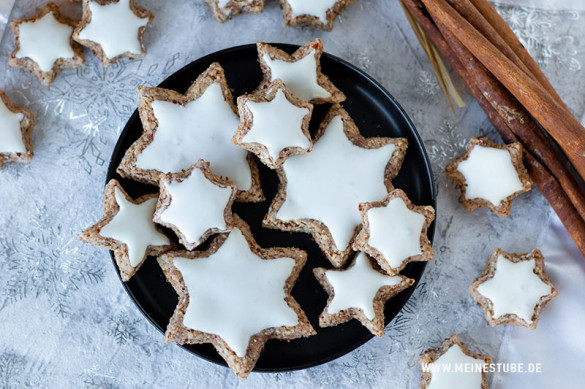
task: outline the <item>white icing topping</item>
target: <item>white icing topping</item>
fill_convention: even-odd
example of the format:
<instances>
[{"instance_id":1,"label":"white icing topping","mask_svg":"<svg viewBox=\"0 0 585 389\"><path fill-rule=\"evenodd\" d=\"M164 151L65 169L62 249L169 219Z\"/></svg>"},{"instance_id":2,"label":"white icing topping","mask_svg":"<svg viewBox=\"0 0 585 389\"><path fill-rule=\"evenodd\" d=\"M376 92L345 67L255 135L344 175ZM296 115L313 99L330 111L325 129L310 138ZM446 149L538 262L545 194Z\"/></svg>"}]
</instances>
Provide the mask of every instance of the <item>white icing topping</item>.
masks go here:
<instances>
[{"instance_id":1,"label":"white icing topping","mask_svg":"<svg viewBox=\"0 0 585 389\"><path fill-rule=\"evenodd\" d=\"M219 83L213 82L199 98L188 103L184 106L165 101L153 101L152 108L158 124L153 141L137 156L136 167L143 169L154 169L165 173L172 172L178 172L189 167L200 159L210 162L211 168L217 175L227 177L236 183L240 190L248 190L251 186L251 174L247 158L247 151L231 143L232 136L239 124L239 119L225 100Z\"/></svg>"},{"instance_id":2,"label":"white icing topping","mask_svg":"<svg viewBox=\"0 0 585 389\"><path fill-rule=\"evenodd\" d=\"M319 85L317 81L317 64L314 49L304 57L294 62L287 62L276 59L272 60L268 54L264 54L262 58L271 71L271 81L277 79L281 79L295 96L303 100L309 101L316 98L325 98L330 97L330 93Z\"/></svg>"},{"instance_id":3,"label":"white icing topping","mask_svg":"<svg viewBox=\"0 0 585 389\"><path fill-rule=\"evenodd\" d=\"M0 153L26 153L26 147L24 143L21 127L21 122L24 117L23 113L15 113L9 110L2 100L0 98Z\"/></svg>"},{"instance_id":4,"label":"white icing topping","mask_svg":"<svg viewBox=\"0 0 585 389\"><path fill-rule=\"evenodd\" d=\"M217 4L219 8L223 8L228 4L230 0L218 0L217 3Z\"/></svg>"},{"instance_id":5,"label":"white icing topping","mask_svg":"<svg viewBox=\"0 0 585 389\"><path fill-rule=\"evenodd\" d=\"M91 21L79 33L79 38L85 40L89 40L100 44L107 58L113 58L126 52L137 54L141 54L141 47L138 33L139 29L148 23L148 18L141 18L134 14L130 7L130 0L119 0L118 2L101 5L93 1L89 3L89 7L91 14Z\"/></svg>"},{"instance_id":6,"label":"white icing topping","mask_svg":"<svg viewBox=\"0 0 585 389\"><path fill-rule=\"evenodd\" d=\"M16 55L17 58L23 58L27 57L36 62L41 70L45 72L50 72L56 60L60 58L72 58L75 54L71 48L70 39L73 31L73 27L61 23L56 20L52 12L49 12L40 19L33 22L24 22L19 25L19 37L20 47Z\"/></svg>"},{"instance_id":7,"label":"white icing topping","mask_svg":"<svg viewBox=\"0 0 585 389\"><path fill-rule=\"evenodd\" d=\"M395 149L395 144L389 144L376 149L365 149L351 143L344 134L341 116L336 116L330 122L321 138L316 142L311 152L290 157L284 162L283 167L287 179L286 198L276 215L281 220L289 220L307 218L321 221L327 226L338 249L343 251L348 245L356 227L362 223L358 208L359 203L379 200L387 194L387 189L384 183L384 174L385 168Z\"/></svg>"},{"instance_id":8,"label":"white icing topping","mask_svg":"<svg viewBox=\"0 0 585 389\"><path fill-rule=\"evenodd\" d=\"M386 207L372 208L367 211L367 215L369 223L370 236L368 242L369 245L377 249L381 253L392 268L397 268L409 257L421 254L420 238L425 220L425 216L408 209L404 201L400 198L393 198Z\"/></svg>"},{"instance_id":9,"label":"white icing topping","mask_svg":"<svg viewBox=\"0 0 585 389\"><path fill-rule=\"evenodd\" d=\"M476 145L470 153L468 158L458 164L458 170L464 175L467 185L465 197L468 199L479 198L484 199L497 206L505 198L522 189L522 185L512 161L510 153L506 150Z\"/></svg>"},{"instance_id":10,"label":"white icing topping","mask_svg":"<svg viewBox=\"0 0 585 389\"><path fill-rule=\"evenodd\" d=\"M508 313L512 313L525 320L531 324L535 308L541 297L551 293L551 287L545 283L534 273L535 261L534 259L513 263L501 255L497 258L496 269L494 276L478 286L477 291L482 295L492 301L494 315L494 319L499 317Z\"/></svg>"},{"instance_id":11,"label":"white icing topping","mask_svg":"<svg viewBox=\"0 0 585 389\"><path fill-rule=\"evenodd\" d=\"M431 381L428 387L430 389L451 389L455 388L466 389L481 389L483 360L477 359L465 354L457 343L446 350L448 351L433 362L428 364L428 368L431 373Z\"/></svg>"},{"instance_id":12,"label":"white icing topping","mask_svg":"<svg viewBox=\"0 0 585 389\"><path fill-rule=\"evenodd\" d=\"M287 0L291 8L291 15L293 18L304 15L308 15L317 17L322 23L327 23L327 10L331 9L335 4L338 0Z\"/></svg>"},{"instance_id":13,"label":"white icing topping","mask_svg":"<svg viewBox=\"0 0 585 389\"><path fill-rule=\"evenodd\" d=\"M251 143L255 142L266 146L273 162L278 159L280 151L288 147L299 147L308 149L312 143L302 131L302 126L303 118L310 113L309 109L302 107L298 107L288 101L282 89L279 89L276 94L273 100L266 102L256 102L248 101L246 105L252 114L253 118L252 126L248 133L242 138L242 142Z\"/></svg>"},{"instance_id":14,"label":"white icing topping","mask_svg":"<svg viewBox=\"0 0 585 389\"><path fill-rule=\"evenodd\" d=\"M298 318L296 312L288 306L285 300L284 286L295 265L295 261L290 258L282 258L265 260L252 253L245 238L239 229L233 229L226 240L216 253L206 258L189 259L180 257L174 259L174 264L181 273L189 294L189 304L184 315L183 324L188 328L220 336L239 357L244 357L251 337L267 328L285 326L294 326L298 324Z\"/></svg>"},{"instance_id":15,"label":"white icing topping","mask_svg":"<svg viewBox=\"0 0 585 389\"><path fill-rule=\"evenodd\" d=\"M148 246L160 246L169 244L168 238L160 232L156 230L155 225L152 221L153 214L157 203L157 198L151 198L140 204L134 204L127 200L119 188L114 189L116 202L119 206L119 212L113 217L111 221L100 230L100 235L107 238L111 238L126 244L128 251L128 255L131 266L135 267L144 259Z\"/></svg>"},{"instance_id":16,"label":"white icing topping","mask_svg":"<svg viewBox=\"0 0 585 389\"><path fill-rule=\"evenodd\" d=\"M231 187L221 187L208 180L200 169L195 168L189 176L181 182L173 182L164 185L171 197L170 205L160 215L161 222L175 225L182 233L188 242L198 245L204 232L211 228L226 230L226 224L224 216L224 212L232 193Z\"/></svg>"},{"instance_id":17,"label":"white icing topping","mask_svg":"<svg viewBox=\"0 0 585 389\"><path fill-rule=\"evenodd\" d=\"M353 266L346 270L330 270L326 271L326 277L328 281L334 289L334 297L328 307L328 314L334 314L353 307L361 309L369 320L373 320L375 316L373 301L379 289L384 286L394 286L401 283L402 278L398 276L393 276L385 275L375 270L364 253L360 252L357 257Z\"/></svg>"}]
</instances>

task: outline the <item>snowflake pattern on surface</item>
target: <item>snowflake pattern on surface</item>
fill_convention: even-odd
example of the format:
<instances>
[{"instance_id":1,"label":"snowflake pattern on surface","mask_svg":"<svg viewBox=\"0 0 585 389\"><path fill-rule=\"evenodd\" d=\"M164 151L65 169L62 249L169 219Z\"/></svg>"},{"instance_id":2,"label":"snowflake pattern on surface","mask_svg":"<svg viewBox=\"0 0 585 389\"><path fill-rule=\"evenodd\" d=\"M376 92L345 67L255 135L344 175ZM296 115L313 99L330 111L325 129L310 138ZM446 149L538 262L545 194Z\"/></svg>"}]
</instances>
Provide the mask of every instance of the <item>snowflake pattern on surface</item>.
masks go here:
<instances>
[{"instance_id":1,"label":"snowflake pattern on surface","mask_svg":"<svg viewBox=\"0 0 585 389\"><path fill-rule=\"evenodd\" d=\"M139 311L121 285L107 250L77 241L77 234L100 218L107 164L122 128L136 107L136 85L156 85L190 61L224 48L258 41L300 43L314 39L314 30L284 28L278 3L268 3L262 17L243 15L221 25L214 20L206 5L188 0L176 0L170 8L166 2L145 3L157 16L145 34L149 55L134 61L124 60L105 69L88 50L85 67L65 70L49 88L41 86L36 78L25 71L6 68L7 57L14 47L10 30L3 35L0 50L0 70L7 74L2 87L17 103L32 109L38 118L34 133L35 157L31 164L8 166L0 171L0 290L0 321L7 329L0 332L0 387L35 387L123 388L140 387L213 387L328 388L332 382L347 388L417 388L421 379L417 361L421 351L436 346L453 331L480 350L496 357L503 329L490 329L466 289L496 245L506 245L510 250L527 251L549 216L546 202L536 189L518 198L506 223L486 212L464 212L457 202L458 191L444 177L443 166L462 152L471 136L484 135L498 142L499 137L458 79L454 80L468 106L452 114L438 86L431 67L396 2L361 1L346 10L332 32L321 36L327 51L367 71L396 97L419 130L431 160L439 192L434 246L436 253L408 303L387 327L385 337L375 338L351 353L329 363L301 371L250 375L244 385L225 367L209 363L176 346L164 344L163 335ZM583 14L529 10L501 6L497 7L534 54L559 92L575 112L585 112L584 39ZM42 0L18 0L10 17L28 17ZM379 26L374 34L363 26ZM59 4L74 11L75 5Z\"/></svg>"}]
</instances>

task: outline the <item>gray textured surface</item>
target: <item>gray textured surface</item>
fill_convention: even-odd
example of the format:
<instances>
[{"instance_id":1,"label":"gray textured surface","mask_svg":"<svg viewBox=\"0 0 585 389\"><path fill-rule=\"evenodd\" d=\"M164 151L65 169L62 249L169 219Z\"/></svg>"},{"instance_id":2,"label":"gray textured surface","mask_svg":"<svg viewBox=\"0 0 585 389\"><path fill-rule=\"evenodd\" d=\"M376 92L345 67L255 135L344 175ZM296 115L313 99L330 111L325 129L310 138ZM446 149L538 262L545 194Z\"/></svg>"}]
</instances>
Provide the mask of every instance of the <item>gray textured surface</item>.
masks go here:
<instances>
[{"instance_id":1,"label":"gray textured surface","mask_svg":"<svg viewBox=\"0 0 585 389\"><path fill-rule=\"evenodd\" d=\"M358 0L344 12L331 33L302 28L283 28L277 2L271 1L262 16L241 16L223 25L216 23L207 7L198 0L139 1L157 15L146 35L149 53L143 60L125 61L105 68L88 52L86 67L64 71L48 89L27 72L7 68L7 58L14 46L12 33L5 32L0 47L0 68L4 75L1 86L13 100L31 109L38 117L34 133L35 157L31 164L7 166L0 175L0 387L80 387L84 388L181 387L330 387L332 382L343 387L417 388L420 375L416 361L423 349L437 346L449 333L456 332L475 349L497 356L503 329L490 329L466 289L495 246L511 251L530 251L548 218L549 206L536 189L517 199L507 220L482 210L467 214L457 203L457 191L442 172L447 162L462 152L468 139L479 134L500 140L490 123L462 86L468 107L452 115L436 82L432 70L395 0ZM434 246L437 256L431 261L419 287L400 315L387 328L386 335L333 362L303 371L281 374L252 374L243 384L227 369L202 361L176 346L163 344L163 337L141 314L123 290L107 251L77 241L79 232L100 218L106 166L121 129L136 106L135 89L139 84L154 85L193 59L223 48L262 40L300 43L321 36L326 50L357 65L383 84L405 108L421 134L431 158L439 190L437 230ZM529 10L504 6L499 9L524 41L573 111L580 116L585 110L585 40L584 13ZM31 17L39 1L20 0L9 18ZM61 1L71 15L78 15L77 5Z\"/></svg>"}]
</instances>

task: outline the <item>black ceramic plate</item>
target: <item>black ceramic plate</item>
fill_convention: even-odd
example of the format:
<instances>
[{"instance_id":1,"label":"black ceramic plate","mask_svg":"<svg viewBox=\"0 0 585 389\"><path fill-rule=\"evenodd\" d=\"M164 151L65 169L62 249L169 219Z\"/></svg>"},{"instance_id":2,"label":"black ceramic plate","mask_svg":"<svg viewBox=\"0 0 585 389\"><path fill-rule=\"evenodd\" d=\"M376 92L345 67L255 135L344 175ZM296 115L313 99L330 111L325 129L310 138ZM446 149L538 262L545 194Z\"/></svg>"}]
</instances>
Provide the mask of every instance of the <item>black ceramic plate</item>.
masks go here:
<instances>
[{"instance_id":1,"label":"black ceramic plate","mask_svg":"<svg viewBox=\"0 0 585 389\"><path fill-rule=\"evenodd\" d=\"M317 331L317 336L289 341L269 340L255 367L254 371L281 371L306 368L330 361L353 350L372 338L371 333L356 320L334 327L321 329L318 324L318 316L325 307L327 296L311 272L314 267L332 267L308 234L283 232L262 228L261 222L277 190L278 182L276 174L256 160L259 167L262 185L267 201L255 204L234 204L234 211L249 223L257 242L263 247L294 246L307 250L308 260L292 292ZM435 194L430 164L420 138L408 117L393 97L373 79L350 64L325 52L321 58L322 70L348 98L343 104L364 136L404 137L408 139L409 146L403 166L398 176L393 182L395 187L403 189L415 205L435 205ZM260 82L261 74L255 45L245 45L216 52L187 65L159 85L183 93L199 75L213 62L219 62L225 70L227 81L236 96L252 91ZM159 329L164 332L177 303L177 295L165 278L155 259L149 257L138 272L124 285L131 297L148 319ZM157 188L121 178L115 171L126 150L142 134L142 126L136 111L129 120L119 139L111 159L107 180L118 179L131 196L136 197L143 194L156 192ZM405 304L413 291L414 285L388 301L385 307L386 323L390 322ZM185 349L205 359L222 364L223 360L210 344L198 345L184 345ZM418 281L421 277L426 263L409 263L402 274ZM315 131L329 105L316 107L311 124L311 132ZM293 45L277 44L282 49L292 53L297 47ZM429 230L429 238L434 236L434 223ZM174 239L173 234L167 230L168 235Z\"/></svg>"}]
</instances>

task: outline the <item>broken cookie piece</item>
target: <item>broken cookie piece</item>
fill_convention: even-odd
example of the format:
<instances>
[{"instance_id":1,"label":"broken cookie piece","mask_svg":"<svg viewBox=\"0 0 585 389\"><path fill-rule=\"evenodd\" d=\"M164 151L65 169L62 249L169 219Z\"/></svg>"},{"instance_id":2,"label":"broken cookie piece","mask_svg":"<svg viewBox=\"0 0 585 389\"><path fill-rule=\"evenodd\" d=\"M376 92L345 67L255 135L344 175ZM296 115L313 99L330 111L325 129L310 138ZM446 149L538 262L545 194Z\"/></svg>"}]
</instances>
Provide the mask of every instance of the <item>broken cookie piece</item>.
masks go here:
<instances>
[{"instance_id":1,"label":"broken cookie piece","mask_svg":"<svg viewBox=\"0 0 585 389\"><path fill-rule=\"evenodd\" d=\"M0 90L0 169L7 163L18 162L31 162L34 153L31 136L34 126L35 119L33 113L29 110L25 108L19 107L12 102L2 90Z\"/></svg>"}]
</instances>

